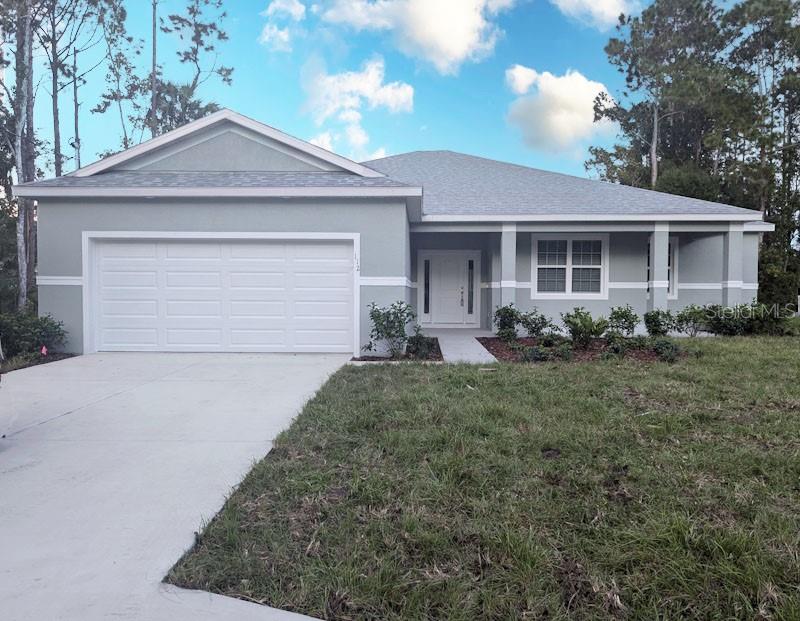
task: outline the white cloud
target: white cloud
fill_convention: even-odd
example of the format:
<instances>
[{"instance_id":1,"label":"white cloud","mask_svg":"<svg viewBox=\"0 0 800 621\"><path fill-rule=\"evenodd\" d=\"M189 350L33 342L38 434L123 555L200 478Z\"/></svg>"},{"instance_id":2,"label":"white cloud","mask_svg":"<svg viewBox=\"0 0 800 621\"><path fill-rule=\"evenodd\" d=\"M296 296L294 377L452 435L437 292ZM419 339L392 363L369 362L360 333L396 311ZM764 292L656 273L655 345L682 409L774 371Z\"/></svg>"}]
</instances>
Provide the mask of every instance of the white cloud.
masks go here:
<instances>
[{"instance_id":1,"label":"white cloud","mask_svg":"<svg viewBox=\"0 0 800 621\"><path fill-rule=\"evenodd\" d=\"M274 51L285 52L289 52L292 50L291 41L291 35L288 28L281 28L271 23L266 23L259 37L259 43Z\"/></svg>"},{"instance_id":2,"label":"white cloud","mask_svg":"<svg viewBox=\"0 0 800 621\"><path fill-rule=\"evenodd\" d=\"M511 8L518 0L331 0L321 17L328 22L347 25L358 30L386 31L393 34L398 48L407 55L424 59L432 64L442 74L455 74L463 62L482 59L493 51L496 41L502 33L494 20L500 12Z\"/></svg>"},{"instance_id":3,"label":"white cloud","mask_svg":"<svg viewBox=\"0 0 800 621\"><path fill-rule=\"evenodd\" d=\"M358 112L364 103L370 109L381 107L393 113L412 111L414 90L410 84L397 81L385 84L385 63L381 57L376 57L364 63L361 71L351 71L334 74L329 74L317 63L308 63L304 69L306 76L304 87L309 96L307 104L317 123L321 124L331 117L340 114L353 118L353 112Z\"/></svg>"},{"instance_id":4,"label":"white cloud","mask_svg":"<svg viewBox=\"0 0 800 621\"><path fill-rule=\"evenodd\" d=\"M290 18L295 21L299 21L304 18L306 9L305 5L298 0L272 0L262 14L269 18L276 16L285 16Z\"/></svg>"},{"instance_id":5,"label":"white cloud","mask_svg":"<svg viewBox=\"0 0 800 621\"><path fill-rule=\"evenodd\" d=\"M639 0L550 0L561 12L568 16L603 30L609 29L617 24L619 15L623 13L627 15L639 11Z\"/></svg>"},{"instance_id":6,"label":"white cloud","mask_svg":"<svg viewBox=\"0 0 800 621\"><path fill-rule=\"evenodd\" d=\"M614 125L608 121L594 122L593 102L599 93L608 91L602 83L590 80L577 71L569 70L560 77L547 72L540 72L517 65L506 72L507 81L514 92L520 95L509 107L508 121L521 130L524 142L532 148L555 152L567 151L598 135L608 135L614 131ZM521 74L525 79L509 78L509 72L519 66L512 74L518 78Z\"/></svg>"},{"instance_id":7,"label":"white cloud","mask_svg":"<svg viewBox=\"0 0 800 621\"><path fill-rule=\"evenodd\" d=\"M514 94L521 95L527 93L538 77L538 73L532 69L519 64L515 64L506 70L505 76L507 84Z\"/></svg>"},{"instance_id":8,"label":"white cloud","mask_svg":"<svg viewBox=\"0 0 800 621\"><path fill-rule=\"evenodd\" d=\"M351 155L355 160L367 158L367 148L370 138L362 123L362 110L382 108L391 113L409 112L413 110L414 88L405 82L385 82L385 62L380 56L365 62L360 71L349 71L330 75L318 60L311 60L303 69L303 85L308 97L306 107L313 117L316 124L321 126L327 122L336 123L342 131ZM339 135L327 130L316 138L325 141L331 151Z\"/></svg>"},{"instance_id":9,"label":"white cloud","mask_svg":"<svg viewBox=\"0 0 800 621\"><path fill-rule=\"evenodd\" d=\"M333 151L334 149L333 143L334 141L333 135L329 131L325 131L310 139L309 142L313 144L329 151Z\"/></svg>"}]
</instances>

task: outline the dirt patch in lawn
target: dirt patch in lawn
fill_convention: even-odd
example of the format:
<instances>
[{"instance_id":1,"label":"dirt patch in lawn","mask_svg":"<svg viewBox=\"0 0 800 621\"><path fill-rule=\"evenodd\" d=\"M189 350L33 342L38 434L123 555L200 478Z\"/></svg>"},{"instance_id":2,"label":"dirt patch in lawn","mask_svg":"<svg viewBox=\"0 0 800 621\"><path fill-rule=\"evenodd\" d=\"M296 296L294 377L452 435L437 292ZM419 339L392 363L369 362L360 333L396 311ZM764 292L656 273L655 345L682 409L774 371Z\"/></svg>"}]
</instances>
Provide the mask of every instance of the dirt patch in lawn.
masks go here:
<instances>
[{"instance_id":1,"label":"dirt patch in lawn","mask_svg":"<svg viewBox=\"0 0 800 621\"><path fill-rule=\"evenodd\" d=\"M478 341L499 361L506 362L523 362L523 347L543 347L541 339L527 337L519 338L514 342L508 342L496 337L477 337ZM594 339L587 349L572 349L572 362L585 362L601 359L605 353L610 351L607 341L603 339ZM659 360L657 354L650 349L627 349L624 357L643 362L651 362Z\"/></svg>"}]
</instances>

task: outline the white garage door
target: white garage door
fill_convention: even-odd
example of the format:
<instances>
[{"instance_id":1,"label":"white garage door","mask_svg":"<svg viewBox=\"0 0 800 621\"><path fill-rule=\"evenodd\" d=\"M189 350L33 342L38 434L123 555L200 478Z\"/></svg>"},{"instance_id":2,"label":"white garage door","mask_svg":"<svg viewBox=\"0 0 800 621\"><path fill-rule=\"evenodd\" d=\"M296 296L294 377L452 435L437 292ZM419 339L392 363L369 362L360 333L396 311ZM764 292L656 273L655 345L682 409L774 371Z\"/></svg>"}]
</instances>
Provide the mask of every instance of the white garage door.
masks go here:
<instances>
[{"instance_id":1,"label":"white garage door","mask_svg":"<svg viewBox=\"0 0 800 621\"><path fill-rule=\"evenodd\" d=\"M337 241L192 241L110 240L97 242L94 249L94 271L92 276L91 297L95 350L102 351L353 352L354 262L352 243Z\"/></svg>"}]
</instances>

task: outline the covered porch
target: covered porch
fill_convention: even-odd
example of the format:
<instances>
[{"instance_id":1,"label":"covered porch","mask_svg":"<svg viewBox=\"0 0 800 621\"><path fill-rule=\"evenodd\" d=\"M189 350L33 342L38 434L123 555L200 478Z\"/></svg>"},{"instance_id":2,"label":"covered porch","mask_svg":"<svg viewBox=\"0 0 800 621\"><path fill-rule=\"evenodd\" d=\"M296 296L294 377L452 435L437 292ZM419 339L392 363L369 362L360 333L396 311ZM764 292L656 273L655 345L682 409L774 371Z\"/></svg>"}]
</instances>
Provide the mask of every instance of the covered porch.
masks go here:
<instances>
[{"instance_id":1,"label":"covered porch","mask_svg":"<svg viewBox=\"0 0 800 621\"><path fill-rule=\"evenodd\" d=\"M759 237L764 224L735 222L653 222L563 223L521 222L413 224L410 233L410 262L411 300L422 326L427 329L447 328L491 329L493 309L513 302L522 312L536 307L557 322L561 313L581 305L594 314L606 315L611 307L630 304L639 315L654 309L678 310L690 304L723 304L728 306L750 301L757 295L757 264Z\"/></svg>"}]
</instances>

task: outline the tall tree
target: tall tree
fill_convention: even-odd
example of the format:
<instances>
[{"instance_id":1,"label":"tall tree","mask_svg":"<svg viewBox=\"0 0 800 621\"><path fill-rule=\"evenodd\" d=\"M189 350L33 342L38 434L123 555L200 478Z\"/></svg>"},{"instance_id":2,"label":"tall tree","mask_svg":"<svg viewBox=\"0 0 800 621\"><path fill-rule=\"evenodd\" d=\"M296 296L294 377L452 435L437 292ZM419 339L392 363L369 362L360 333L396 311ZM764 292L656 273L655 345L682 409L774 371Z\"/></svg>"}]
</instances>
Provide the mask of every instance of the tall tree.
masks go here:
<instances>
[{"instance_id":1,"label":"tall tree","mask_svg":"<svg viewBox=\"0 0 800 621\"><path fill-rule=\"evenodd\" d=\"M610 149L592 146L586 166L606 180L719 201L762 211L766 219L776 224L776 232L765 236L761 254L759 298L767 302L795 302L800 281L800 90L800 4L795 0L746 0L725 10L706 0L656 0L637 17L622 18L616 35L605 48L610 60L626 77L626 89L618 101L599 96L595 106L595 117L617 121L621 139Z\"/></svg>"},{"instance_id":2,"label":"tall tree","mask_svg":"<svg viewBox=\"0 0 800 621\"><path fill-rule=\"evenodd\" d=\"M120 125L121 138L120 145L123 150L135 145L130 131L131 113L127 108L135 103L141 91L141 81L136 74L135 60L141 53L141 42L128 34L126 22L127 12L123 0L94 0L97 12L97 20L101 30L105 47L106 77L107 90L101 95L100 101L91 111L95 113L104 113L113 107L116 111Z\"/></svg>"},{"instance_id":3,"label":"tall tree","mask_svg":"<svg viewBox=\"0 0 800 621\"><path fill-rule=\"evenodd\" d=\"M42 7L42 17L38 25L37 34L42 48L46 54L50 76L50 88L53 131L53 147L54 169L56 176L62 176L64 158L62 148L59 96L64 85L61 78L69 75L74 69L68 62L75 59L73 53L86 25L90 23L92 12L91 4L86 0L44 0Z\"/></svg>"}]
</instances>

